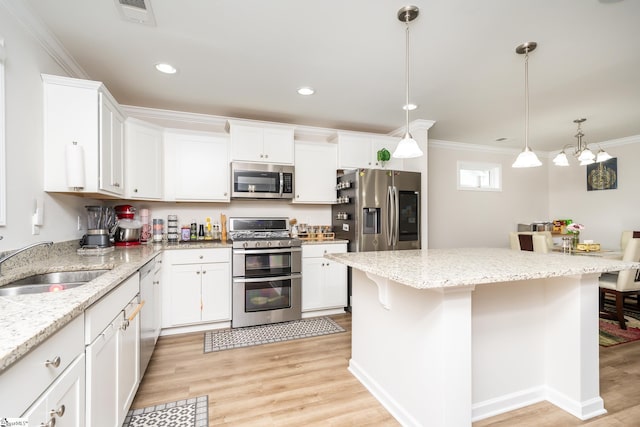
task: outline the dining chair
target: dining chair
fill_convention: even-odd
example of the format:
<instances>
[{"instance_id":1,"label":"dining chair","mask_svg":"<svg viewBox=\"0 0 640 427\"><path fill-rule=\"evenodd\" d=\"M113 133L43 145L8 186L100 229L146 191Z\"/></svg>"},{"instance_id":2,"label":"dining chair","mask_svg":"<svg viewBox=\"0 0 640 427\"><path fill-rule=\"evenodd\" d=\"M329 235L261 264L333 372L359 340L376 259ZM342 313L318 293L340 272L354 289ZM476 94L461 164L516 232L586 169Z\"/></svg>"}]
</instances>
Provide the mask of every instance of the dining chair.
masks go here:
<instances>
[{"instance_id":1,"label":"dining chair","mask_svg":"<svg viewBox=\"0 0 640 427\"><path fill-rule=\"evenodd\" d=\"M620 243L621 251L624 251L630 239L635 238L640 238L640 231L623 231L621 235L621 239Z\"/></svg>"},{"instance_id":2,"label":"dining chair","mask_svg":"<svg viewBox=\"0 0 640 427\"><path fill-rule=\"evenodd\" d=\"M545 253L550 252L553 244L551 233L547 231L540 232L510 232L510 245L512 250L521 250Z\"/></svg>"},{"instance_id":3,"label":"dining chair","mask_svg":"<svg viewBox=\"0 0 640 427\"><path fill-rule=\"evenodd\" d=\"M613 274L602 274L599 280L600 300L600 317L619 321L620 329L627 329L624 317L624 299L628 296L636 296L640 302L640 270L621 270L617 275ZM640 262L640 238L630 238L627 243L624 251L622 260L632 262ZM605 298L607 294L612 294L615 298L615 313L608 312L604 310Z\"/></svg>"}]
</instances>

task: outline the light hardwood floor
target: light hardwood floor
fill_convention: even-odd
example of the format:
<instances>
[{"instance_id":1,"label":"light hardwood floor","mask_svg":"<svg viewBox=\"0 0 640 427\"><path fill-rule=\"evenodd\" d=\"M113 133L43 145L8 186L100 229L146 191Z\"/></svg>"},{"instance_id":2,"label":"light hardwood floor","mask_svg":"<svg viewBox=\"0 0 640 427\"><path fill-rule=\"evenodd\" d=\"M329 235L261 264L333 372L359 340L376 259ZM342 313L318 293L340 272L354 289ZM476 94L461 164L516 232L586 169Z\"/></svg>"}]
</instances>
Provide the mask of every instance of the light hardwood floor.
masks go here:
<instances>
[{"instance_id":1,"label":"light hardwood floor","mask_svg":"<svg viewBox=\"0 0 640 427\"><path fill-rule=\"evenodd\" d=\"M350 314L332 316L347 332L318 337L203 354L203 333L161 337L131 408L139 408L187 398L209 395L209 426L395 426L399 425L388 413L347 370L350 355L351 323ZM640 341L609 348L601 348L601 392L608 414L583 422L548 403L544 402L474 423L474 427L499 426L640 426Z\"/></svg>"}]
</instances>

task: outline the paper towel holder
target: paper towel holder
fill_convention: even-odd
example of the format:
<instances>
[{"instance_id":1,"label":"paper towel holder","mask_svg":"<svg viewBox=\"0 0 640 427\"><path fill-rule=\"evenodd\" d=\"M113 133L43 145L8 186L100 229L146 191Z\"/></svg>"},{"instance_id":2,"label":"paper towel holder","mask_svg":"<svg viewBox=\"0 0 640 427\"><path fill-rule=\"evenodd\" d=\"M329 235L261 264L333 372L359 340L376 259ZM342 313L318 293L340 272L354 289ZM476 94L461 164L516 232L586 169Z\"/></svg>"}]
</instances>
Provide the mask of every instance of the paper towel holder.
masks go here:
<instances>
[{"instance_id":1,"label":"paper towel holder","mask_svg":"<svg viewBox=\"0 0 640 427\"><path fill-rule=\"evenodd\" d=\"M83 189L85 185L85 176L84 153L82 146L78 145L77 141L73 141L72 144L66 147L66 182L68 187L72 187L74 191L79 191Z\"/></svg>"}]
</instances>

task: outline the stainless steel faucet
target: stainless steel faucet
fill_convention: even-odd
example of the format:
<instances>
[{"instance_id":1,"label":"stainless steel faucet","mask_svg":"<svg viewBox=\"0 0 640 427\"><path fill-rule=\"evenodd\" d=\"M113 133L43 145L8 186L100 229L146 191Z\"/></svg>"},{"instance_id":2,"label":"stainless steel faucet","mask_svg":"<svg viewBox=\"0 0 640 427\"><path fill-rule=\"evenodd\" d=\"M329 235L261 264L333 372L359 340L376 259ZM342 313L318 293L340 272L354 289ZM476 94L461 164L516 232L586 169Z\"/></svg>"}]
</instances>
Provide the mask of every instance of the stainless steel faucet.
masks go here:
<instances>
[{"instance_id":1,"label":"stainless steel faucet","mask_svg":"<svg viewBox=\"0 0 640 427\"><path fill-rule=\"evenodd\" d=\"M1 268L4 262L10 259L16 255L27 250L37 246L44 245L50 247L53 245L53 241L43 241L45 242L40 242L34 243L19 249L6 256L1 259L0 260L0 275L1 273Z\"/></svg>"}]
</instances>

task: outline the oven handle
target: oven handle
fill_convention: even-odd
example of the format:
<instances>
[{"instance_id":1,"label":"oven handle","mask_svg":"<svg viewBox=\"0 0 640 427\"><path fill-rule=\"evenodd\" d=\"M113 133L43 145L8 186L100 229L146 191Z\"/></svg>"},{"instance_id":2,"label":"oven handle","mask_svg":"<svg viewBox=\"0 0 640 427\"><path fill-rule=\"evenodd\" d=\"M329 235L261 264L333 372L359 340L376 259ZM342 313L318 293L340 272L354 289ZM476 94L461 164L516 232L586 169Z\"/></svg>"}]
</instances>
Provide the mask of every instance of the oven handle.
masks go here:
<instances>
[{"instance_id":1,"label":"oven handle","mask_svg":"<svg viewBox=\"0 0 640 427\"><path fill-rule=\"evenodd\" d=\"M282 280L299 279L303 278L301 274L293 274L285 276L270 277L250 278L233 278L233 283L245 283L260 282L271 281Z\"/></svg>"},{"instance_id":2,"label":"oven handle","mask_svg":"<svg viewBox=\"0 0 640 427\"><path fill-rule=\"evenodd\" d=\"M300 252L302 251L301 247L289 247L287 248L277 248L247 249L233 249L233 254L257 254L278 253L283 253Z\"/></svg>"}]
</instances>

